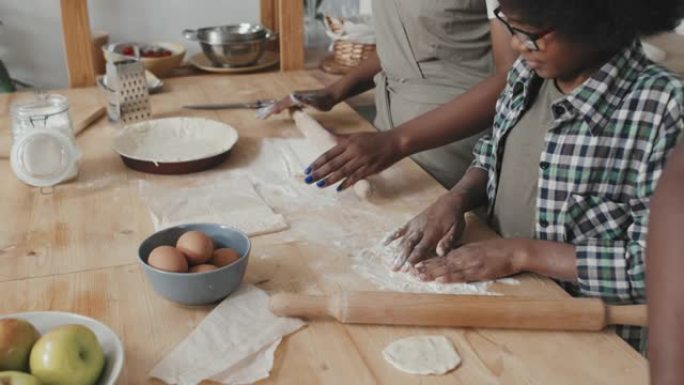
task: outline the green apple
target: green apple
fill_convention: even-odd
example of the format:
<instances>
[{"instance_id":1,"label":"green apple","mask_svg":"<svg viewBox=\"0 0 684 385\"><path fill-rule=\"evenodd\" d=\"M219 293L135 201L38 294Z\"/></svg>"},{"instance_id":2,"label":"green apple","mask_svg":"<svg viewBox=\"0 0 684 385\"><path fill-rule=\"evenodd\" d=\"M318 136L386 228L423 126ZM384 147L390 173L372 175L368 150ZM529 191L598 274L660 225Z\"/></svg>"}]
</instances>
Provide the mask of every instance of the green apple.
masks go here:
<instances>
[{"instance_id":1,"label":"green apple","mask_svg":"<svg viewBox=\"0 0 684 385\"><path fill-rule=\"evenodd\" d=\"M0 385L41 385L41 383L33 376L29 374L17 371L4 371L0 373Z\"/></svg>"},{"instance_id":2,"label":"green apple","mask_svg":"<svg viewBox=\"0 0 684 385\"><path fill-rule=\"evenodd\" d=\"M105 356L95 334L88 328L82 325L64 325L48 332L38 340L31 351L30 360L31 374L37 378L43 385L92 385L96 383L103 369L105 362Z\"/></svg>"},{"instance_id":3,"label":"green apple","mask_svg":"<svg viewBox=\"0 0 684 385\"><path fill-rule=\"evenodd\" d=\"M0 320L0 371L28 371L30 350L40 335L33 325L26 321L19 319L10 318Z\"/></svg>"}]
</instances>

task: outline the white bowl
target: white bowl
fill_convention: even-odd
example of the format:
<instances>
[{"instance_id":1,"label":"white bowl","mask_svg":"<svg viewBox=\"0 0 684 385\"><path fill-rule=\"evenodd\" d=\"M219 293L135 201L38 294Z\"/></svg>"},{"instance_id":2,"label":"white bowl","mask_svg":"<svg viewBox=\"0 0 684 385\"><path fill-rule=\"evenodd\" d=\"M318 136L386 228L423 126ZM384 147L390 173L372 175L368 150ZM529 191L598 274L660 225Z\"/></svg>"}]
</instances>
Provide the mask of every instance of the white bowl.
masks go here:
<instances>
[{"instance_id":1,"label":"white bowl","mask_svg":"<svg viewBox=\"0 0 684 385\"><path fill-rule=\"evenodd\" d=\"M123 368L124 358L124 350L122 342L114 332L106 325L94 319L88 317L73 313L53 311L37 311L35 312L29 312L1 315L0 319L11 318L22 319L31 323L42 335L55 328L63 325L72 324L78 324L88 327L96 336L104 352L106 359L105 366L103 372L97 385L114 385L116 382Z\"/></svg>"}]
</instances>

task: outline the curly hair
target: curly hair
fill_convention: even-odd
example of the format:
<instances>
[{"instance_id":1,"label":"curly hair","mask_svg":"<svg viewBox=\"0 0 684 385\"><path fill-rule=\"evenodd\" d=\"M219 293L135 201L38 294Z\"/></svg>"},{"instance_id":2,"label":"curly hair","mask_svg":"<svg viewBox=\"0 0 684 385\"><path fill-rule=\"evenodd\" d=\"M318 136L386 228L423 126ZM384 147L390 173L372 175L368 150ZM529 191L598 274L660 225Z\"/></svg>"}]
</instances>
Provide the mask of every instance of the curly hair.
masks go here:
<instances>
[{"instance_id":1,"label":"curly hair","mask_svg":"<svg viewBox=\"0 0 684 385\"><path fill-rule=\"evenodd\" d=\"M589 44L599 48L613 49L629 43L638 36L643 36L673 29L684 13L684 0L500 0L502 10L523 20L525 24L544 29L553 28L559 35L576 42Z\"/></svg>"}]
</instances>

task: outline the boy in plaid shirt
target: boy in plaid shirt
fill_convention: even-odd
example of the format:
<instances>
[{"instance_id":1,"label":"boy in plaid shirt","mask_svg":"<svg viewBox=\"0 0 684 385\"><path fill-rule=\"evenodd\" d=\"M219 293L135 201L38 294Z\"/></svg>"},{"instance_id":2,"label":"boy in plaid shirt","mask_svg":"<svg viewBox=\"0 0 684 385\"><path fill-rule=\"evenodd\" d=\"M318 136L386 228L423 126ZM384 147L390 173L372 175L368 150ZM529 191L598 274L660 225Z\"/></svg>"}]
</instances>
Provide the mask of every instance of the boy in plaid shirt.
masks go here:
<instances>
[{"instance_id":1,"label":"boy in plaid shirt","mask_svg":"<svg viewBox=\"0 0 684 385\"><path fill-rule=\"evenodd\" d=\"M498 100L492 135L482 139L475 148L476 159L459 184L398 231L393 238L401 238L402 252L393 268L411 268L421 279L448 282L487 280L527 271L555 278L572 294L599 297L612 304L643 303L645 299L645 274L644 255L649 203L667 156L684 131L684 81L650 62L644 55L637 36L670 29L682 13L677 0L642 1L638 0L548 0L500 0L501 7L494 12L512 35L511 44L521 55L509 74L506 87ZM505 238L454 248L464 228L464 213L486 203L492 224ZM643 328L622 327L616 331L633 346L643 352L645 340Z\"/></svg>"}]
</instances>

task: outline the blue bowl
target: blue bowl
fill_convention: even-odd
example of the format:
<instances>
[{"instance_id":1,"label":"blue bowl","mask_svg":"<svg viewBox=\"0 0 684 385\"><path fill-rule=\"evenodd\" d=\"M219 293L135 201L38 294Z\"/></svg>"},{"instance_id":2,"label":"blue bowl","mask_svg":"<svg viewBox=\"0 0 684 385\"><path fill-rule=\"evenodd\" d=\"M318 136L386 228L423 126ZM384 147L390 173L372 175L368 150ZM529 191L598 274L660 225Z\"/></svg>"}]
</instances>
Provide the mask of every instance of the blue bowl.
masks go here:
<instances>
[{"instance_id":1,"label":"blue bowl","mask_svg":"<svg viewBox=\"0 0 684 385\"><path fill-rule=\"evenodd\" d=\"M184 305L202 305L214 303L226 297L239 287L245 274L251 247L250 241L246 234L228 225L204 224L187 224L168 228L155 233L148 237L141 245L138 252L139 260L149 283L158 294L171 301ZM181 235L192 230L201 231L210 237L214 242L216 248L223 248L228 247L240 254L240 258L233 263L208 272L192 273L177 273L160 270L150 266L147 262L150 252L155 248L163 245L174 246Z\"/></svg>"}]
</instances>

